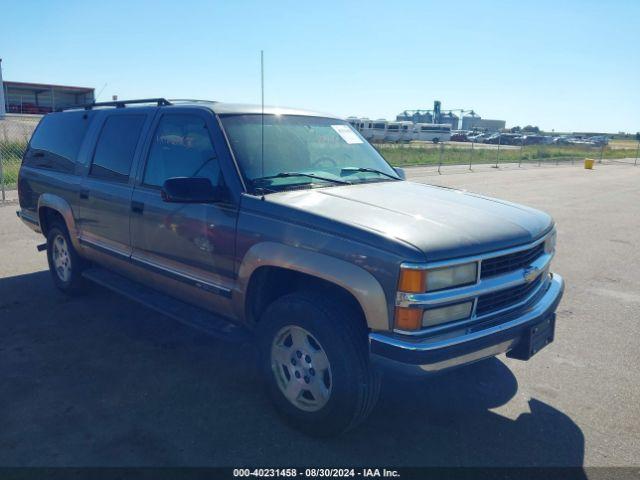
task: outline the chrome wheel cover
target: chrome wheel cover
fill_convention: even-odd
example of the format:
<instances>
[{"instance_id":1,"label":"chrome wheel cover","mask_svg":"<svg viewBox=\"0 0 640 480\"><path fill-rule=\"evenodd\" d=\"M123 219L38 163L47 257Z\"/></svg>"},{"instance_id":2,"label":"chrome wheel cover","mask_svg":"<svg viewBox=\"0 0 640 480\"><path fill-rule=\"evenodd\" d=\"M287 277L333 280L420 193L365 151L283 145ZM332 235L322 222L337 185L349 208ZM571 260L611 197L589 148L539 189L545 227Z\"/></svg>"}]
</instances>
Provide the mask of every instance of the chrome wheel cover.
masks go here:
<instances>
[{"instance_id":1,"label":"chrome wheel cover","mask_svg":"<svg viewBox=\"0 0 640 480\"><path fill-rule=\"evenodd\" d=\"M287 400L299 409L310 412L315 412L324 407L330 398L332 387L332 378L329 360L323 348L316 338L303 328L298 326L286 326L280 330L273 340L271 350L271 367L279 388Z\"/></svg>"},{"instance_id":2,"label":"chrome wheel cover","mask_svg":"<svg viewBox=\"0 0 640 480\"><path fill-rule=\"evenodd\" d=\"M59 234L54 237L52 247L52 260L55 272L60 280L67 283L71 278L72 268L68 245L66 239L61 235Z\"/></svg>"}]
</instances>

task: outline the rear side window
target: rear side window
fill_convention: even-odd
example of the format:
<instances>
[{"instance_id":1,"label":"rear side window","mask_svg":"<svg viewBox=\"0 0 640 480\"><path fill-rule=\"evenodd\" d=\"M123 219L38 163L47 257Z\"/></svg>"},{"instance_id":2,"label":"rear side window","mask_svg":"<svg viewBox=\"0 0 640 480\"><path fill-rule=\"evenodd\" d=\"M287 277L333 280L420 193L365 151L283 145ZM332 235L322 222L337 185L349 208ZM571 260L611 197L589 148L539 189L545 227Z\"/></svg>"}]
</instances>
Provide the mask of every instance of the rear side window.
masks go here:
<instances>
[{"instance_id":1,"label":"rear side window","mask_svg":"<svg viewBox=\"0 0 640 480\"><path fill-rule=\"evenodd\" d=\"M55 113L49 114L44 117L30 140L29 149L25 155L24 164L30 166L51 169L64 172L73 172L79 151L93 116L86 112L70 112L68 113Z\"/></svg>"},{"instance_id":2,"label":"rear side window","mask_svg":"<svg viewBox=\"0 0 640 480\"><path fill-rule=\"evenodd\" d=\"M108 117L103 126L97 143L90 172L90 176L124 182L128 180L135 152L146 117L145 115L135 115L115 115Z\"/></svg>"}]
</instances>

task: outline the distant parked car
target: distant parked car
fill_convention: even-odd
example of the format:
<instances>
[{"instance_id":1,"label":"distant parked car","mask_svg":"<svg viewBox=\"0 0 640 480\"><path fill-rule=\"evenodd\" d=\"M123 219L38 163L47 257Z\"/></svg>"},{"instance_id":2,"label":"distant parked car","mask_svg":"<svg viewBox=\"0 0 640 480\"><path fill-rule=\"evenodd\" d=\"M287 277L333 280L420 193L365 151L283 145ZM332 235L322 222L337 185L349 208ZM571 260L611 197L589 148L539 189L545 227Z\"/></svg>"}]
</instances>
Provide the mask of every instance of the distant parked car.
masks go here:
<instances>
[{"instance_id":1,"label":"distant parked car","mask_svg":"<svg viewBox=\"0 0 640 480\"><path fill-rule=\"evenodd\" d=\"M495 133L485 139L485 143L491 144L510 145L522 145L522 136L518 134L510 133Z\"/></svg>"},{"instance_id":2,"label":"distant parked car","mask_svg":"<svg viewBox=\"0 0 640 480\"><path fill-rule=\"evenodd\" d=\"M524 135L522 138L522 143L523 145L527 145L542 144L544 139L544 136L540 135L532 134L534 135Z\"/></svg>"},{"instance_id":3,"label":"distant parked car","mask_svg":"<svg viewBox=\"0 0 640 480\"><path fill-rule=\"evenodd\" d=\"M505 134L501 134L500 139L501 144L506 145L521 145L522 143L522 137L520 134L512 133L503 133Z\"/></svg>"},{"instance_id":4,"label":"distant parked car","mask_svg":"<svg viewBox=\"0 0 640 480\"><path fill-rule=\"evenodd\" d=\"M597 136L593 136L588 138L587 141L591 142L596 145L601 146L608 145L609 141L608 137L604 135L599 135Z\"/></svg>"},{"instance_id":5,"label":"distant parked car","mask_svg":"<svg viewBox=\"0 0 640 480\"><path fill-rule=\"evenodd\" d=\"M595 143L587 139L583 138L573 138L569 140L569 144L574 145L590 147L596 145Z\"/></svg>"},{"instance_id":6,"label":"distant parked car","mask_svg":"<svg viewBox=\"0 0 640 480\"><path fill-rule=\"evenodd\" d=\"M552 142L553 144L562 145L566 145L570 144L572 139L570 136L566 135L562 135L562 136L553 137Z\"/></svg>"},{"instance_id":7,"label":"distant parked car","mask_svg":"<svg viewBox=\"0 0 640 480\"><path fill-rule=\"evenodd\" d=\"M455 141L464 142L468 141L468 137L467 132L461 131L456 131L451 133L450 141Z\"/></svg>"},{"instance_id":8,"label":"distant parked car","mask_svg":"<svg viewBox=\"0 0 640 480\"><path fill-rule=\"evenodd\" d=\"M484 143L485 139L486 137L487 139L487 135L483 133L478 133L471 135L467 136L468 141L476 143Z\"/></svg>"},{"instance_id":9,"label":"distant parked car","mask_svg":"<svg viewBox=\"0 0 640 480\"><path fill-rule=\"evenodd\" d=\"M501 143L501 135L498 133L494 133L484 139L484 143L491 144L497 144Z\"/></svg>"}]
</instances>

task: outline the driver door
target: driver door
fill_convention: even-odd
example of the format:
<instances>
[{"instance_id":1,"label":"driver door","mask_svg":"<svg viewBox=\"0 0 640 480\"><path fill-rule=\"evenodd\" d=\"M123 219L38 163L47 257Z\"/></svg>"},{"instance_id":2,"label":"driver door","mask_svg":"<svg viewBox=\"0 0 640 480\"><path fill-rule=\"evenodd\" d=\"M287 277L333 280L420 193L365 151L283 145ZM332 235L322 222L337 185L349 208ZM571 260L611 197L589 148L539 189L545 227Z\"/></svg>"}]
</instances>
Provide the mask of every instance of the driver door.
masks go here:
<instances>
[{"instance_id":1,"label":"driver door","mask_svg":"<svg viewBox=\"0 0 640 480\"><path fill-rule=\"evenodd\" d=\"M161 195L161 187L166 179L174 177L207 177L214 186L224 184L219 162L212 142L210 129L215 127L211 117L201 110L173 108L160 114L156 121L147 149L146 162L138 177L132 196L131 219L132 262L141 269L141 280L172 295L223 314L231 308L230 299L234 273L234 243L237 208L231 201L212 204L184 204L163 202Z\"/></svg>"}]
</instances>

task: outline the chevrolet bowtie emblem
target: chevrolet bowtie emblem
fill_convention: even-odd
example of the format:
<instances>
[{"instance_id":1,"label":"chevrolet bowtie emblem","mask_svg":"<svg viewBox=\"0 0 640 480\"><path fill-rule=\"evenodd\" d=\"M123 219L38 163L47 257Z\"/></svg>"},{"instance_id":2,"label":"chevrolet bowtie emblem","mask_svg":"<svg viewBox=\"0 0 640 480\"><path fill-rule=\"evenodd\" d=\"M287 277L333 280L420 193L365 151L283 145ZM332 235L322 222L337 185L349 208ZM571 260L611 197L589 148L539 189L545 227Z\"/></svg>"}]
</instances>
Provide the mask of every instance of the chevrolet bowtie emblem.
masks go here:
<instances>
[{"instance_id":1,"label":"chevrolet bowtie emblem","mask_svg":"<svg viewBox=\"0 0 640 480\"><path fill-rule=\"evenodd\" d=\"M529 267L523 272L523 276L526 283L530 283L536 279L540 271L538 268L534 267Z\"/></svg>"}]
</instances>

